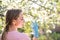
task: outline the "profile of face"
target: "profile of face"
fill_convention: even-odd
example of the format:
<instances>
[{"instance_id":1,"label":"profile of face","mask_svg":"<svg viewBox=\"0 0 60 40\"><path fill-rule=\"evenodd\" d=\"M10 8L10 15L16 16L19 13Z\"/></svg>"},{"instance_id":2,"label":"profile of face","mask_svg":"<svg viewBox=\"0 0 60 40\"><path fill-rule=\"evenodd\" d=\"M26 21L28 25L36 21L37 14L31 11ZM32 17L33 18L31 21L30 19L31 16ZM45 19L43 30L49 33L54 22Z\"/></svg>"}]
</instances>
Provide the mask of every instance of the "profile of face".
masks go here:
<instances>
[{"instance_id":1,"label":"profile of face","mask_svg":"<svg viewBox=\"0 0 60 40\"><path fill-rule=\"evenodd\" d=\"M22 28L24 24L23 14L21 13L20 13L18 18L14 21L15 25L15 27L20 28Z\"/></svg>"}]
</instances>

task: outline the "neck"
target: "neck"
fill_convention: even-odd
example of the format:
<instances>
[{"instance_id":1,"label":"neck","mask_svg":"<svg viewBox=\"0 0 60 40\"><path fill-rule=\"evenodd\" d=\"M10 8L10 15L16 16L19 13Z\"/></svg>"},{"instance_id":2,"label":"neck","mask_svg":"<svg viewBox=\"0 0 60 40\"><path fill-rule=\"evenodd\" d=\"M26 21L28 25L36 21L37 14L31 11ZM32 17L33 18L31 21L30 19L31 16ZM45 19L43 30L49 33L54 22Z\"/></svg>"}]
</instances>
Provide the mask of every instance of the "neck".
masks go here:
<instances>
[{"instance_id":1,"label":"neck","mask_svg":"<svg viewBox=\"0 0 60 40\"><path fill-rule=\"evenodd\" d=\"M9 29L9 31L17 31L17 28L14 26L10 26Z\"/></svg>"}]
</instances>

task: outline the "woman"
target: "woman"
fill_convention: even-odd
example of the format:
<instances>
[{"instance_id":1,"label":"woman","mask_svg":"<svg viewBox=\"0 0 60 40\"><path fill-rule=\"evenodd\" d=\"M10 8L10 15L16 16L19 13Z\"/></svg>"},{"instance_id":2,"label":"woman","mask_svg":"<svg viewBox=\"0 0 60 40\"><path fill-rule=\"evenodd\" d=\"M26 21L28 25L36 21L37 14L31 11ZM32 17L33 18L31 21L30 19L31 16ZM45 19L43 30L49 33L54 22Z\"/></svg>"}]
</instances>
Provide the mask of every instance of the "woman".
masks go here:
<instances>
[{"instance_id":1,"label":"woman","mask_svg":"<svg viewBox=\"0 0 60 40\"><path fill-rule=\"evenodd\" d=\"M17 29L19 28L23 28L24 22L22 10L16 9L11 9L7 11L6 16L6 26L2 34L1 40L32 40L25 34L20 32L19 33ZM34 36L33 40L37 40Z\"/></svg>"},{"instance_id":2,"label":"woman","mask_svg":"<svg viewBox=\"0 0 60 40\"><path fill-rule=\"evenodd\" d=\"M18 28L22 28L24 24L24 22L22 10L16 9L11 9L7 11L6 16L6 26L2 35L1 40L30 40L30 38L25 34L17 31ZM35 40L34 38L33 40Z\"/></svg>"}]
</instances>

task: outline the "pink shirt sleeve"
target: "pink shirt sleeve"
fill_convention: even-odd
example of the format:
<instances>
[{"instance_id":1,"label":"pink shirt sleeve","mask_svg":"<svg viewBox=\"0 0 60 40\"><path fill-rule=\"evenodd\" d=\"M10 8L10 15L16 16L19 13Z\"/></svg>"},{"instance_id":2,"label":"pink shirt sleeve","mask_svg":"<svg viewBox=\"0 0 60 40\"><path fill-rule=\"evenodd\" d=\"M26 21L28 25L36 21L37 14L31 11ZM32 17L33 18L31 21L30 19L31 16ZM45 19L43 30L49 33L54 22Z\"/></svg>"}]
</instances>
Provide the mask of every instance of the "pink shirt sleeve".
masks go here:
<instances>
[{"instance_id":1,"label":"pink shirt sleeve","mask_svg":"<svg viewBox=\"0 0 60 40\"><path fill-rule=\"evenodd\" d=\"M25 35L27 34L17 32L15 31L11 32L8 32L7 36L7 40L30 40L29 36Z\"/></svg>"}]
</instances>

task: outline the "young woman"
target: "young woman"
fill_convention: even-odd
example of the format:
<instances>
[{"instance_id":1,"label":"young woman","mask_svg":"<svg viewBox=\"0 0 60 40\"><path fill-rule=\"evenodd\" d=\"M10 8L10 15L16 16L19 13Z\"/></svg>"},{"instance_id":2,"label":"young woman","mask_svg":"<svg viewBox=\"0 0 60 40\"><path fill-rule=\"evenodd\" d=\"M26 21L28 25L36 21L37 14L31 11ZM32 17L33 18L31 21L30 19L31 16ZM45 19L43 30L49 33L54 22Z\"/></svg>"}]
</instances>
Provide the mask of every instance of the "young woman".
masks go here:
<instances>
[{"instance_id":1,"label":"young woman","mask_svg":"<svg viewBox=\"0 0 60 40\"><path fill-rule=\"evenodd\" d=\"M11 9L7 11L6 16L6 26L2 35L1 40L32 40L25 34L17 31L18 28L22 28L24 24L24 22L22 10L16 9ZM35 39L36 38L32 39L35 40Z\"/></svg>"}]
</instances>

